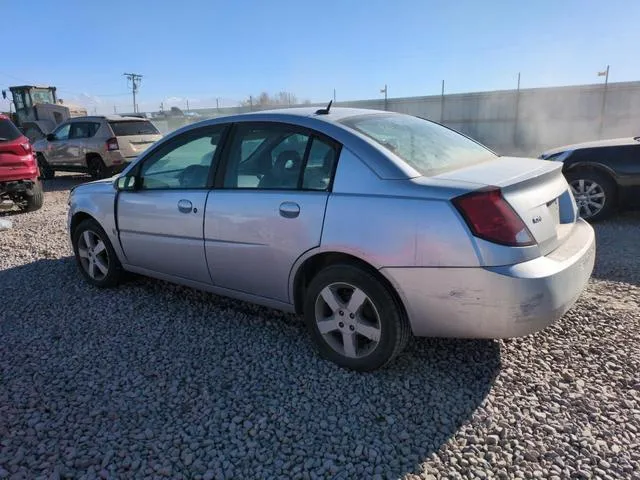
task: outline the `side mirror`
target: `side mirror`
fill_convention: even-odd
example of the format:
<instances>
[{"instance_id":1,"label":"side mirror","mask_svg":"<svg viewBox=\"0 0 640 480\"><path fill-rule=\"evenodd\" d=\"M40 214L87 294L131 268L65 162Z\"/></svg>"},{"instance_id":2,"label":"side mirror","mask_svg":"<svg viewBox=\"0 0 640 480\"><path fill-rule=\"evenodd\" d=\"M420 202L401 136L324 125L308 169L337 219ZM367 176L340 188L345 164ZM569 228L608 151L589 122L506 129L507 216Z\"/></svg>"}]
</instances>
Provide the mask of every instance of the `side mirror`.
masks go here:
<instances>
[{"instance_id":1,"label":"side mirror","mask_svg":"<svg viewBox=\"0 0 640 480\"><path fill-rule=\"evenodd\" d=\"M134 176L130 176L122 176L117 178L115 182L114 182L116 190L121 191L132 191L136 189L136 179Z\"/></svg>"},{"instance_id":2,"label":"side mirror","mask_svg":"<svg viewBox=\"0 0 640 480\"><path fill-rule=\"evenodd\" d=\"M46 135L46 140L49 141L55 141L56 139L55 135L52 133L50 133Z\"/></svg>"}]
</instances>

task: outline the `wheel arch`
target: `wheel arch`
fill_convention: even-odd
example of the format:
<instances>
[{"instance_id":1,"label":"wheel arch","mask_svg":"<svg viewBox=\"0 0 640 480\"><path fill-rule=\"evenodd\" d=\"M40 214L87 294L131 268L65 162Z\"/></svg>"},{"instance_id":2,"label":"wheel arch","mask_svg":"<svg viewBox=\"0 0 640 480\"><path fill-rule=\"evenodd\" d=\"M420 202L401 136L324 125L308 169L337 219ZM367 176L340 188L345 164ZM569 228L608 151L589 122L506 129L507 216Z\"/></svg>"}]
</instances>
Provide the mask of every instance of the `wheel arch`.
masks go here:
<instances>
[{"instance_id":1,"label":"wheel arch","mask_svg":"<svg viewBox=\"0 0 640 480\"><path fill-rule=\"evenodd\" d=\"M617 175L614 170L610 167L601 163L597 162L577 162L566 166L564 173L568 174L580 171L595 171L606 175L613 181L618 185Z\"/></svg>"},{"instance_id":2,"label":"wheel arch","mask_svg":"<svg viewBox=\"0 0 640 480\"><path fill-rule=\"evenodd\" d=\"M567 175L574 175L579 172L595 172L603 175L614 183L615 189L614 201L619 204L621 193L621 187L618 181L618 177L614 170L606 165L598 162L577 162L568 166L567 167L564 172Z\"/></svg>"},{"instance_id":3,"label":"wheel arch","mask_svg":"<svg viewBox=\"0 0 640 480\"><path fill-rule=\"evenodd\" d=\"M84 211L77 211L72 215L69 226L69 234L72 235L76 228L81 223L85 220L90 219L100 224L97 218L90 214Z\"/></svg>"},{"instance_id":4,"label":"wheel arch","mask_svg":"<svg viewBox=\"0 0 640 480\"><path fill-rule=\"evenodd\" d=\"M290 295L296 314L303 314L304 294L311 281L317 273L327 266L338 264L345 264L357 266L371 274L385 286L394 298L403 315L407 316L408 313L404 302L394 284L384 274L380 269L353 253L339 250L320 250L316 249L305 254L295 264L290 277Z\"/></svg>"}]
</instances>

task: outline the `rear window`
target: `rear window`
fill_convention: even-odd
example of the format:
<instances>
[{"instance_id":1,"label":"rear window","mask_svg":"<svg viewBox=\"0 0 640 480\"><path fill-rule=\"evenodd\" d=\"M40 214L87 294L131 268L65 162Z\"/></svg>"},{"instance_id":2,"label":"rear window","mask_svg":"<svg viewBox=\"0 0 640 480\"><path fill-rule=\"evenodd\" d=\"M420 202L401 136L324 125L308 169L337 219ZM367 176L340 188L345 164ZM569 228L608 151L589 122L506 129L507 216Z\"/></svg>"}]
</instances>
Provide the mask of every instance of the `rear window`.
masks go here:
<instances>
[{"instance_id":1,"label":"rear window","mask_svg":"<svg viewBox=\"0 0 640 480\"><path fill-rule=\"evenodd\" d=\"M23 135L21 133L17 128L10 120L6 119L0 119L0 141L11 141L16 139Z\"/></svg>"},{"instance_id":2,"label":"rear window","mask_svg":"<svg viewBox=\"0 0 640 480\"><path fill-rule=\"evenodd\" d=\"M123 136L146 135L155 135L160 133L155 126L149 121L111 121L109 124L114 132L115 136Z\"/></svg>"},{"instance_id":3,"label":"rear window","mask_svg":"<svg viewBox=\"0 0 640 480\"><path fill-rule=\"evenodd\" d=\"M422 175L429 176L479 163L498 156L485 147L462 135L438 124L416 117L405 115L372 114L348 118L340 122L345 125L367 136L399 157Z\"/></svg>"}]
</instances>

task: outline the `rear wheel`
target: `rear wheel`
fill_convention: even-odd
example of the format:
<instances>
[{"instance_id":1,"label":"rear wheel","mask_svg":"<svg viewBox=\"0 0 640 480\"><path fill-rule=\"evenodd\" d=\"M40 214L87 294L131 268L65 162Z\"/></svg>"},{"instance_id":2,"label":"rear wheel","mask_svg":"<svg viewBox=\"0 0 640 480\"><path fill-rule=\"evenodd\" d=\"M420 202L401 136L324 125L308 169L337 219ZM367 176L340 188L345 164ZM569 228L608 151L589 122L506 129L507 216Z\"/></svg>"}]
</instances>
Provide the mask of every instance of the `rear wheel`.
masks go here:
<instances>
[{"instance_id":1,"label":"rear wheel","mask_svg":"<svg viewBox=\"0 0 640 480\"><path fill-rule=\"evenodd\" d=\"M44 194L42 185L40 181L36 181L34 184L32 189L25 194L24 201L21 205L21 209L26 212L31 212L39 210L43 206L44 200Z\"/></svg>"},{"instance_id":2,"label":"rear wheel","mask_svg":"<svg viewBox=\"0 0 640 480\"><path fill-rule=\"evenodd\" d=\"M94 219L88 219L81 222L72 233L72 243L77 264L84 278L91 284L98 287L113 287L119 283L122 275L122 268L113 247L101 226Z\"/></svg>"},{"instance_id":3,"label":"rear wheel","mask_svg":"<svg viewBox=\"0 0 640 480\"><path fill-rule=\"evenodd\" d=\"M594 170L579 170L574 172L570 172L566 175L568 182L571 187L578 209L579 215L585 219L593 222L603 220L609 217L615 212L617 203L617 187L614 181L607 175Z\"/></svg>"},{"instance_id":4,"label":"rear wheel","mask_svg":"<svg viewBox=\"0 0 640 480\"><path fill-rule=\"evenodd\" d=\"M41 178L45 180L53 179L55 175L55 171L47 161L42 153L37 153L37 160L39 169L41 174Z\"/></svg>"},{"instance_id":5,"label":"rear wheel","mask_svg":"<svg viewBox=\"0 0 640 480\"><path fill-rule=\"evenodd\" d=\"M392 361L405 347L410 335L408 322L401 307L386 286L370 273L358 267L345 264L340 264L324 268L314 277L306 291L304 309L305 320L311 336L322 356L345 368L361 371L371 371L382 367Z\"/></svg>"},{"instance_id":6,"label":"rear wheel","mask_svg":"<svg viewBox=\"0 0 640 480\"><path fill-rule=\"evenodd\" d=\"M108 177L108 170L102 158L98 156L92 156L87 159L87 163L88 171L89 175L95 179L102 179Z\"/></svg>"}]
</instances>

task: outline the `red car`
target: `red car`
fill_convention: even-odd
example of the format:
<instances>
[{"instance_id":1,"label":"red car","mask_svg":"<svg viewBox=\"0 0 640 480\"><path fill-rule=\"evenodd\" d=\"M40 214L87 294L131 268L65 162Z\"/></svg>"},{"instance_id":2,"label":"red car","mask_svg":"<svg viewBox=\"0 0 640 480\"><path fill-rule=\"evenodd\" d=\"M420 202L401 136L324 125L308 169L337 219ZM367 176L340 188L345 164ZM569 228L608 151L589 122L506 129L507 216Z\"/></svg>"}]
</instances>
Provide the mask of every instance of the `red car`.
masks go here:
<instances>
[{"instance_id":1,"label":"red car","mask_svg":"<svg viewBox=\"0 0 640 480\"><path fill-rule=\"evenodd\" d=\"M37 161L31 145L27 137L23 135L13 123L10 118L5 115L0 114L0 201L9 199L23 211L34 211L39 209L43 206L44 195Z\"/></svg>"}]
</instances>

